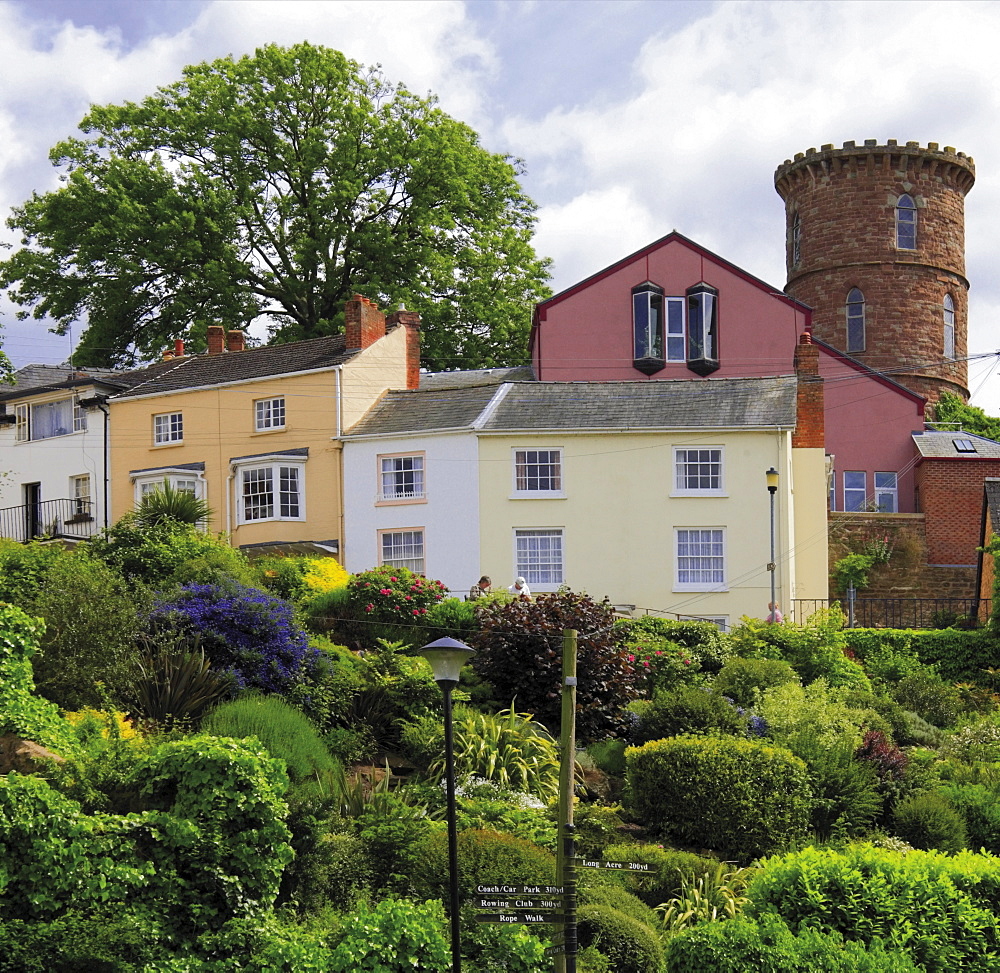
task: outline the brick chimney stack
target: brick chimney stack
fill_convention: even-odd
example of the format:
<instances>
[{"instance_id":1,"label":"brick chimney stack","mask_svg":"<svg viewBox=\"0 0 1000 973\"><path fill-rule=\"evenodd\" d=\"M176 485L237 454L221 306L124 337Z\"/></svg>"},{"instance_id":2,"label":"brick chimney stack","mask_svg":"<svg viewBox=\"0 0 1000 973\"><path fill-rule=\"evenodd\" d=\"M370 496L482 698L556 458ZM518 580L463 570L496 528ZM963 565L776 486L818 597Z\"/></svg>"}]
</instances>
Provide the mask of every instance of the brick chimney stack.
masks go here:
<instances>
[{"instance_id":1,"label":"brick chimney stack","mask_svg":"<svg viewBox=\"0 0 1000 973\"><path fill-rule=\"evenodd\" d=\"M400 309L387 317L386 322L387 328L398 326L403 326L406 330L406 389L418 389L420 382L420 315L416 312Z\"/></svg>"},{"instance_id":2,"label":"brick chimney stack","mask_svg":"<svg viewBox=\"0 0 1000 973\"><path fill-rule=\"evenodd\" d=\"M244 350L245 346L245 336L243 331L239 330L232 330L227 333L227 350L230 352L236 352Z\"/></svg>"},{"instance_id":3,"label":"brick chimney stack","mask_svg":"<svg viewBox=\"0 0 1000 973\"><path fill-rule=\"evenodd\" d=\"M345 303L345 336L346 350L357 350L367 348L386 334L386 317L373 302L359 294L355 295Z\"/></svg>"},{"instance_id":4,"label":"brick chimney stack","mask_svg":"<svg viewBox=\"0 0 1000 973\"><path fill-rule=\"evenodd\" d=\"M184 340L179 338L174 340L174 357L183 357L185 354Z\"/></svg>"},{"instance_id":5,"label":"brick chimney stack","mask_svg":"<svg viewBox=\"0 0 1000 973\"><path fill-rule=\"evenodd\" d=\"M225 329L220 325L211 325L207 327L208 355L214 355L223 353L225 349Z\"/></svg>"},{"instance_id":6,"label":"brick chimney stack","mask_svg":"<svg viewBox=\"0 0 1000 973\"><path fill-rule=\"evenodd\" d=\"M792 440L792 447L825 447L824 400L823 380L819 377L819 348L812 344L810 332L803 332L796 347L794 358L795 369L798 382L797 391L797 411L796 426Z\"/></svg>"}]
</instances>

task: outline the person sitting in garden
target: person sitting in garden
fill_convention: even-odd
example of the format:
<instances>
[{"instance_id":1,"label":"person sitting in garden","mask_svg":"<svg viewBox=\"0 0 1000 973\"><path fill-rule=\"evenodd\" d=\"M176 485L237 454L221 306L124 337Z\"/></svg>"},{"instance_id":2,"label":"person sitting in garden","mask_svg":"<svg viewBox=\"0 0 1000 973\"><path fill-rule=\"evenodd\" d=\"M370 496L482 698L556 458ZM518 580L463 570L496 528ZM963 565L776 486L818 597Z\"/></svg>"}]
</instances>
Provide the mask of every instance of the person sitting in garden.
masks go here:
<instances>
[{"instance_id":1,"label":"person sitting in garden","mask_svg":"<svg viewBox=\"0 0 1000 973\"><path fill-rule=\"evenodd\" d=\"M519 599L531 601L531 593L524 577L518 576L513 584L507 589L510 594Z\"/></svg>"},{"instance_id":2,"label":"person sitting in garden","mask_svg":"<svg viewBox=\"0 0 1000 973\"><path fill-rule=\"evenodd\" d=\"M475 585L471 586L467 600L472 601L476 600L486 595L490 594L492 581L489 576L483 575Z\"/></svg>"},{"instance_id":3,"label":"person sitting in garden","mask_svg":"<svg viewBox=\"0 0 1000 973\"><path fill-rule=\"evenodd\" d=\"M768 623L779 624L783 623L783 616L780 610L779 604L775 602L769 602L769 613L764 620Z\"/></svg>"}]
</instances>

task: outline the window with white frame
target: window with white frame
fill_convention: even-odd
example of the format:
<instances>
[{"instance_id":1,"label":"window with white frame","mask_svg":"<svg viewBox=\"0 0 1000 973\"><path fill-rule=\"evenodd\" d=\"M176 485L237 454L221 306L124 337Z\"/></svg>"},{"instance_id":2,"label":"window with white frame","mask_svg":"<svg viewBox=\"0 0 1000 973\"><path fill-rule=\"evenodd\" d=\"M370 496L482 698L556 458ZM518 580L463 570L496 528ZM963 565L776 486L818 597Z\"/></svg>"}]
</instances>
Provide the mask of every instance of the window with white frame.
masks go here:
<instances>
[{"instance_id":1,"label":"window with white frame","mask_svg":"<svg viewBox=\"0 0 1000 973\"><path fill-rule=\"evenodd\" d=\"M279 461L243 466L239 467L239 486L240 490L239 519L241 523L248 523L277 520L301 520L305 519L303 490L304 470L302 465Z\"/></svg>"},{"instance_id":2,"label":"window with white frame","mask_svg":"<svg viewBox=\"0 0 1000 973\"><path fill-rule=\"evenodd\" d=\"M406 568L417 574L425 574L424 528L410 528L399 530L379 530L379 564L397 568Z\"/></svg>"},{"instance_id":3,"label":"window with white frame","mask_svg":"<svg viewBox=\"0 0 1000 973\"><path fill-rule=\"evenodd\" d=\"M865 471L844 471L843 478L844 510L850 512L860 512L866 509L867 494L866 475Z\"/></svg>"},{"instance_id":4,"label":"window with white frame","mask_svg":"<svg viewBox=\"0 0 1000 973\"><path fill-rule=\"evenodd\" d=\"M562 584L564 579L563 529L515 529L515 576L524 577L530 589L541 588L555 588Z\"/></svg>"},{"instance_id":5,"label":"window with white frame","mask_svg":"<svg viewBox=\"0 0 1000 973\"><path fill-rule=\"evenodd\" d=\"M78 404L78 400L74 397L54 401L15 405L15 442L24 442L59 437L86 430L86 419L85 414Z\"/></svg>"},{"instance_id":6,"label":"window with white frame","mask_svg":"<svg viewBox=\"0 0 1000 973\"><path fill-rule=\"evenodd\" d=\"M846 352L861 352L865 350L866 342L866 308L864 296L861 290L857 288L852 288L847 296L846 307Z\"/></svg>"},{"instance_id":7,"label":"window with white frame","mask_svg":"<svg viewBox=\"0 0 1000 973\"><path fill-rule=\"evenodd\" d=\"M189 492L199 498L205 498L205 482L201 475L190 470L179 468L171 469L165 468L132 475L134 487L134 500L137 506L144 496L156 490L163 488L165 482L169 484L172 489L179 492Z\"/></svg>"},{"instance_id":8,"label":"window with white frame","mask_svg":"<svg viewBox=\"0 0 1000 973\"><path fill-rule=\"evenodd\" d=\"M677 615L678 621L695 621L706 622L712 624L722 632L726 632L730 631L729 616L709 616L687 615Z\"/></svg>"},{"instance_id":9,"label":"window with white frame","mask_svg":"<svg viewBox=\"0 0 1000 973\"><path fill-rule=\"evenodd\" d=\"M898 478L896 472L874 472L875 499L876 509L883 513L898 513Z\"/></svg>"},{"instance_id":10,"label":"window with white frame","mask_svg":"<svg viewBox=\"0 0 1000 973\"><path fill-rule=\"evenodd\" d=\"M723 447L674 447L674 495L723 495Z\"/></svg>"},{"instance_id":11,"label":"window with white frame","mask_svg":"<svg viewBox=\"0 0 1000 973\"><path fill-rule=\"evenodd\" d=\"M725 555L725 530L721 528L677 528L675 532L676 538L676 590L720 590L726 586Z\"/></svg>"},{"instance_id":12,"label":"window with white frame","mask_svg":"<svg viewBox=\"0 0 1000 973\"><path fill-rule=\"evenodd\" d=\"M546 497L563 496L562 450L558 448L552 449L513 449L514 495L522 497Z\"/></svg>"},{"instance_id":13,"label":"window with white frame","mask_svg":"<svg viewBox=\"0 0 1000 973\"><path fill-rule=\"evenodd\" d=\"M77 516L88 516L91 512L91 478L89 474L85 474L70 477L70 489L74 512Z\"/></svg>"},{"instance_id":14,"label":"window with white frame","mask_svg":"<svg viewBox=\"0 0 1000 973\"><path fill-rule=\"evenodd\" d=\"M896 249L916 250L917 222L917 208L914 199L908 194L904 194L898 198L895 209L896 225Z\"/></svg>"},{"instance_id":15,"label":"window with white frame","mask_svg":"<svg viewBox=\"0 0 1000 973\"><path fill-rule=\"evenodd\" d=\"M831 469L829 476L829 510L834 511L837 509L836 504L836 471Z\"/></svg>"},{"instance_id":16,"label":"window with white frame","mask_svg":"<svg viewBox=\"0 0 1000 973\"><path fill-rule=\"evenodd\" d=\"M285 428L285 401L284 396L257 400L254 401L255 430L261 432Z\"/></svg>"},{"instance_id":17,"label":"window with white frame","mask_svg":"<svg viewBox=\"0 0 1000 973\"><path fill-rule=\"evenodd\" d=\"M946 294L943 303L943 333L944 357L951 359L955 359L955 306L953 298L950 294Z\"/></svg>"},{"instance_id":18,"label":"window with white frame","mask_svg":"<svg viewBox=\"0 0 1000 973\"><path fill-rule=\"evenodd\" d=\"M425 484L425 453L412 453L414 454L378 455L378 490L377 501L383 503L401 503L426 499Z\"/></svg>"},{"instance_id":19,"label":"window with white frame","mask_svg":"<svg viewBox=\"0 0 1000 973\"><path fill-rule=\"evenodd\" d=\"M179 412L174 413L159 414L153 416L153 440L155 445L183 442L183 414Z\"/></svg>"}]
</instances>

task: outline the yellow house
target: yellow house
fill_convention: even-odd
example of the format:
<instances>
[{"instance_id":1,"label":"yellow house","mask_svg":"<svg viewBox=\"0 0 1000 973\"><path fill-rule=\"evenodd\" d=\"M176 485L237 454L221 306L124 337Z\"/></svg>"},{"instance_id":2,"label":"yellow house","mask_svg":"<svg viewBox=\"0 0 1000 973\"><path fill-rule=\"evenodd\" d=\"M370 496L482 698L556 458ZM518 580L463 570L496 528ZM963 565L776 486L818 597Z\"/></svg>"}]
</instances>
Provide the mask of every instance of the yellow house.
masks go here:
<instances>
[{"instance_id":1,"label":"yellow house","mask_svg":"<svg viewBox=\"0 0 1000 973\"><path fill-rule=\"evenodd\" d=\"M341 555L343 535L343 499L340 437L344 429L356 423L386 390L415 387L419 380L419 316L402 310L387 317L358 294L346 306L346 334L260 348L245 348L242 333L210 326L207 355L184 355L182 346L158 364L128 375L128 385L110 398L111 451L110 478L114 509L118 515L134 507L143 494L167 481L208 501L212 509L210 529L224 531L234 546L316 550Z\"/></svg>"}]
</instances>

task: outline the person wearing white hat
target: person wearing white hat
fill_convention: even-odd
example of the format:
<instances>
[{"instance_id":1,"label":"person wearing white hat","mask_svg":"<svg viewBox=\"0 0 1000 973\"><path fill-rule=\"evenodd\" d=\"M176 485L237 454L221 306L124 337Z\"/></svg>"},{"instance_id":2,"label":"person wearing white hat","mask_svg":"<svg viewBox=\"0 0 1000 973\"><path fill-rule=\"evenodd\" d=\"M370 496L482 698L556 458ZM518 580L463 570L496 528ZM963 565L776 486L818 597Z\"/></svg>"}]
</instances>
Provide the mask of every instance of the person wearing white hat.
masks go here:
<instances>
[{"instance_id":1,"label":"person wearing white hat","mask_svg":"<svg viewBox=\"0 0 1000 973\"><path fill-rule=\"evenodd\" d=\"M524 577L518 576L513 584L507 589L510 594L517 598L525 600L531 600L531 593Z\"/></svg>"}]
</instances>

